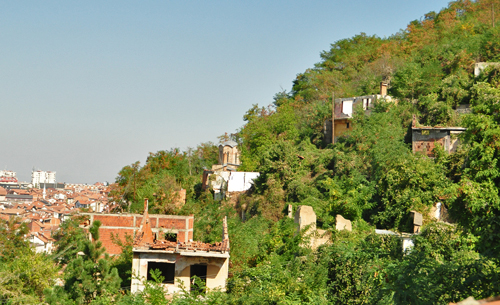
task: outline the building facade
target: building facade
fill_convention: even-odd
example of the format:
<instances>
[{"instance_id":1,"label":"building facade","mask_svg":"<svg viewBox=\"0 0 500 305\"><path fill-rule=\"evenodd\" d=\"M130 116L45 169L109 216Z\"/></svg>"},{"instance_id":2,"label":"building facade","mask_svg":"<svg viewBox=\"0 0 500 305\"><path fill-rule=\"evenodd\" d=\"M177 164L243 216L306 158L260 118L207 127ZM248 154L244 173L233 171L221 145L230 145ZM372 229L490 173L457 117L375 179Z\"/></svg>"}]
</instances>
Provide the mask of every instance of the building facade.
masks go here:
<instances>
[{"instance_id":1,"label":"building facade","mask_svg":"<svg viewBox=\"0 0 500 305\"><path fill-rule=\"evenodd\" d=\"M38 171L33 170L32 173L32 178L31 183L33 187L35 187L39 188L41 184L49 183L51 184L55 184L56 182L56 172L48 171L42 171L38 170Z\"/></svg>"}]
</instances>

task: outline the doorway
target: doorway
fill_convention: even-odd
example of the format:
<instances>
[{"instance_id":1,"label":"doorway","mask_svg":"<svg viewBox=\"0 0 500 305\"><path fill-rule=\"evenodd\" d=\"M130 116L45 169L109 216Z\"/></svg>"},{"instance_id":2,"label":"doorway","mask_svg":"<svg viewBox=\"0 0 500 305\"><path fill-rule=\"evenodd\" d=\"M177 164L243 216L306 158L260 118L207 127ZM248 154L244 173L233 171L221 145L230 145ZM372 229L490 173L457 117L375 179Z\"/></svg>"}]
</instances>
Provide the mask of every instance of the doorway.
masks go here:
<instances>
[{"instance_id":1,"label":"doorway","mask_svg":"<svg viewBox=\"0 0 500 305\"><path fill-rule=\"evenodd\" d=\"M190 276L191 280L190 283L190 288L192 292L195 292L200 294L205 293L206 289L207 266L207 265L196 264L190 266Z\"/></svg>"}]
</instances>

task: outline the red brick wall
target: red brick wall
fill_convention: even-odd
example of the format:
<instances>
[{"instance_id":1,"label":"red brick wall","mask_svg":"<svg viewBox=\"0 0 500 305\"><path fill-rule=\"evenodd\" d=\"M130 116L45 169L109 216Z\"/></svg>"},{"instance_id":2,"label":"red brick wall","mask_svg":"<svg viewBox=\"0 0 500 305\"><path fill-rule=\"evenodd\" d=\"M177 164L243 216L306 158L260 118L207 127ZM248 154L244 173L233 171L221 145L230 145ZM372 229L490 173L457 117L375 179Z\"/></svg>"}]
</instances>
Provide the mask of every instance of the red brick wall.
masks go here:
<instances>
[{"instance_id":1,"label":"red brick wall","mask_svg":"<svg viewBox=\"0 0 500 305\"><path fill-rule=\"evenodd\" d=\"M186 220L184 219L170 219L160 218L159 221L159 227L171 229L187 229L186 226Z\"/></svg>"},{"instance_id":2,"label":"red brick wall","mask_svg":"<svg viewBox=\"0 0 500 305\"><path fill-rule=\"evenodd\" d=\"M179 232L177 235L177 240L183 242L187 241L185 239L185 232Z\"/></svg>"},{"instance_id":3,"label":"red brick wall","mask_svg":"<svg viewBox=\"0 0 500 305\"><path fill-rule=\"evenodd\" d=\"M133 227L134 225L134 216L113 216L95 215L94 217L94 221L98 220L101 221L102 226L108 226L127 227Z\"/></svg>"},{"instance_id":4,"label":"red brick wall","mask_svg":"<svg viewBox=\"0 0 500 305\"><path fill-rule=\"evenodd\" d=\"M117 245L112 242L111 234L119 238L122 242L126 242L126 235L129 235L133 241L134 233L134 229L116 229L100 228L100 240L105 248L107 253L112 255L121 253L121 248Z\"/></svg>"},{"instance_id":5,"label":"red brick wall","mask_svg":"<svg viewBox=\"0 0 500 305\"><path fill-rule=\"evenodd\" d=\"M121 248L112 242L111 233L119 238L122 242L126 242L125 236L129 235L134 238L135 231L139 230L141 225L143 216L138 214L110 214L88 213L81 213L84 215L90 216L91 221L101 220L100 235L100 239L108 254L121 254ZM151 228L163 228L166 230L179 230L177 236L177 240L183 242L192 239L193 233L194 215L183 217L164 215L158 215L154 214L150 216Z\"/></svg>"}]
</instances>

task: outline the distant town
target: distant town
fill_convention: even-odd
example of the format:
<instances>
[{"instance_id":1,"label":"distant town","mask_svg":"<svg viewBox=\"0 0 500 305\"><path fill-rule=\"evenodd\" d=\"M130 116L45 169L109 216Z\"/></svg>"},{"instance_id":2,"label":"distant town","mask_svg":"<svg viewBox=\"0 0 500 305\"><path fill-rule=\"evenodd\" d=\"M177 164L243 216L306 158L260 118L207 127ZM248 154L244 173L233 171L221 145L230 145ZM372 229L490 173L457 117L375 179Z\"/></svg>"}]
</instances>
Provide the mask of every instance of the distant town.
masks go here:
<instances>
[{"instance_id":1,"label":"distant town","mask_svg":"<svg viewBox=\"0 0 500 305\"><path fill-rule=\"evenodd\" d=\"M0 219L9 220L10 217L19 217L22 221L27 223L30 231L28 238L38 252L51 252L53 245L52 233L56 231L61 223L72 215L82 210L98 212L106 212L110 210L108 200L109 186L107 182L98 182L92 185L86 184L69 184L57 182L56 177L56 172L50 171L32 170L31 182L22 182L18 181L16 172L8 170L0 170Z\"/></svg>"}]
</instances>

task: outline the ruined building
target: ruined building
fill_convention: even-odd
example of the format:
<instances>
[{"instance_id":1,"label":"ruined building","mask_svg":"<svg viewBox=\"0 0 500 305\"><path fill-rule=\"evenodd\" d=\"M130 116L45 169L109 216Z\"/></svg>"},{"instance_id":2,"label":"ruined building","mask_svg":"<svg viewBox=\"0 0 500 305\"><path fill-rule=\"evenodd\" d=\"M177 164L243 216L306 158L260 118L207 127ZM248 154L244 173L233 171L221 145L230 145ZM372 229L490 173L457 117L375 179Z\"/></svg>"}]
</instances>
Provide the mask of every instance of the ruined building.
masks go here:
<instances>
[{"instance_id":1,"label":"ruined building","mask_svg":"<svg viewBox=\"0 0 500 305\"><path fill-rule=\"evenodd\" d=\"M454 153L460 144L458 135L465 131L467 128L459 127L442 127L420 126L418 123L415 115L413 115L412 126L412 148L413 152L420 152L429 157L434 157L433 149L435 148L437 143L439 143L446 153Z\"/></svg>"},{"instance_id":2,"label":"ruined building","mask_svg":"<svg viewBox=\"0 0 500 305\"><path fill-rule=\"evenodd\" d=\"M114 243L112 236L116 239L118 239L125 243L127 241L127 237L132 238L137 235L141 228L143 215L139 214L125 213L116 214L96 213L80 213L79 215L89 219L83 223L82 227L88 230L92 223L97 220L101 222L99 230L100 240L109 255L116 255L122 252L121 247ZM154 214L149 216L150 227L154 235L161 234L168 235L170 241L181 242L188 242L193 239L194 215L187 216L169 215ZM90 233L87 237L91 238Z\"/></svg>"},{"instance_id":3,"label":"ruined building","mask_svg":"<svg viewBox=\"0 0 500 305\"><path fill-rule=\"evenodd\" d=\"M171 240L161 231L154 232L153 228L157 224L148 213L148 202L146 198L144 212L139 230L136 235L134 241L132 271L133 275L131 293L144 290L143 280L151 278L150 271L158 269L164 278L163 285L167 294L181 292L183 287L188 290L199 289L200 285L209 289L218 289L225 290L229 264L229 241L226 217L223 223L222 241L214 244L210 244L188 240ZM202 283L195 282L200 280Z\"/></svg>"},{"instance_id":4,"label":"ruined building","mask_svg":"<svg viewBox=\"0 0 500 305\"><path fill-rule=\"evenodd\" d=\"M392 97L387 94L387 84L383 82L380 85L380 94L345 98L338 98L333 101L332 119L325 122L324 129L324 142L329 143L336 142L338 138L344 135L348 131L352 130L352 120L354 112L357 107L362 107L366 114L370 114L372 107L373 109L375 101L384 101L388 102L392 101Z\"/></svg>"}]
</instances>

